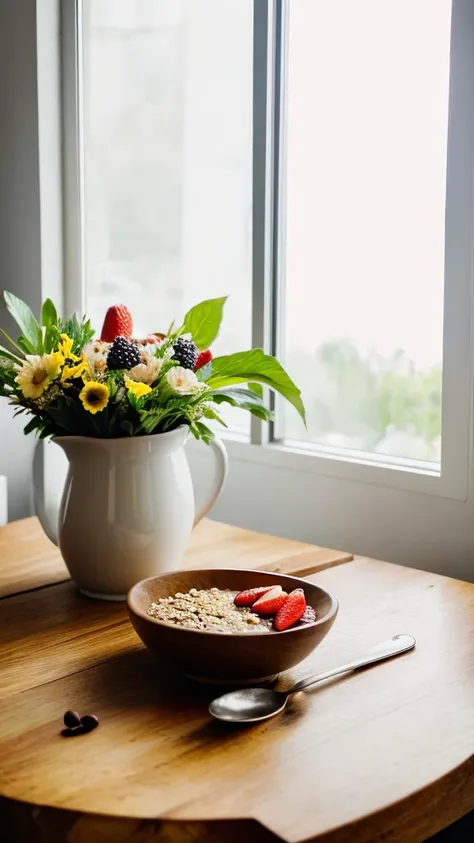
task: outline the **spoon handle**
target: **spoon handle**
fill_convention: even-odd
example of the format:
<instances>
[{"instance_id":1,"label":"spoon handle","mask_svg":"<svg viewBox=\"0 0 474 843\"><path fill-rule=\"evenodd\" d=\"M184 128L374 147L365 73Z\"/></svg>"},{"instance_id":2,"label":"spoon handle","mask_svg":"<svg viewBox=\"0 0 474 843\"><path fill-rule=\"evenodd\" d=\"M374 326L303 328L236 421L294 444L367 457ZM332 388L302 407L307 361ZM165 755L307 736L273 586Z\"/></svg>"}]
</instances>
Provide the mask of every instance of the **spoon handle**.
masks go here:
<instances>
[{"instance_id":1,"label":"spoon handle","mask_svg":"<svg viewBox=\"0 0 474 843\"><path fill-rule=\"evenodd\" d=\"M416 640L413 636L405 634L399 634L388 640L379 644L369 650L362 656L357 659L339 667L322 673L305 678L296 683L287 693L292 694L303 690L316 683L348 671L367 666L403 653L415 647Z\"/></svg>"}]
</instances>

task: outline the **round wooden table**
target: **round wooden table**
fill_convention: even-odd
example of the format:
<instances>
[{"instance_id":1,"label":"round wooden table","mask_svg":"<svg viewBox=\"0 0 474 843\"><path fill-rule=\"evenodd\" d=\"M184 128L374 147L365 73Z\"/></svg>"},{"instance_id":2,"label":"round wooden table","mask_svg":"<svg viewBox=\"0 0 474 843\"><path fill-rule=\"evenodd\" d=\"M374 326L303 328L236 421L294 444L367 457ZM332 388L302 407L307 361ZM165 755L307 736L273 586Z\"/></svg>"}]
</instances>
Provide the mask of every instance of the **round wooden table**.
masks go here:
<instances>
[{"instance_id":1,"label":"round wooden table","mask_svg":"<svg viewBox=\"0 0 474 843\"><path fill-rule=\"evenodd\" d=\"M330 635L304 663L278 680L282 689L305 674L331 668L401 631L417 637L417 650L378 666L326 683L293 699L283 715L251 728L231 727L210 720L206 709L214 691L165 674L134 635L123 605L94 602L80 596L70 582L53 577L53 584L13 593L0 599L0 766L1 826L12 841L70 843L240 841L245 838L256 843L318 841L326 843L373 843L384 840L418 843L474 808L474 586L423 572L347 555L273 539L231 529L207 524L197 531L186 563L192 566L222 560L222 542L240 565L285 568L285 555L293 571L310 567L328 569L308 576L337 594L341 611ZM100 716L100 727L92 733L69 739L61 738L62 716L68 707ZM10 546L12 557L28 550L28 531L41 541L34 522L13 543L11 527L0 528L0 552ZM58 571L58 557L49 545L50 567L42 544L41 569ZM10 529L9 545L3 532ZM30 551L28 565L34 567Z\"/></svg>"}]
</instances>

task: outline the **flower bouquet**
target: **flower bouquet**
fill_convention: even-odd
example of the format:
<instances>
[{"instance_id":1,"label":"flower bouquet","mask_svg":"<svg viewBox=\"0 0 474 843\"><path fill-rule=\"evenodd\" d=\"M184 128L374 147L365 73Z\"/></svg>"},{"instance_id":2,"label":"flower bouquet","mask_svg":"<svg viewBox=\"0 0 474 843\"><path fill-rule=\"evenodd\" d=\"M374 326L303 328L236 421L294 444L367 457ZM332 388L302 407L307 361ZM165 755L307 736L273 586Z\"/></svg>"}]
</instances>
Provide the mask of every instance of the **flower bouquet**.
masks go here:
<instances>
[{"instance_id":1,"label":"flower bouquet","mask_svg":"<svg viewBox=\"0 0 474 843\"><path fill-rule=\"evenodd\" d=\"M173 324L166 333L153 333L142 339L134 338L132 317L124 305L116 305L108 309L100 337L96 339L89 320L74 315L67 319L60 318L51 299L44 301L39 322L25 303L10 293L4 292L6 307L20 328L21 335L15 341L2 330L9 347L0 346L0 391L17 409L15 414L31 414L24 433L35 431L40 438L72 435L105 438L134 437L168 432L186 424L194 437L209 444L214 434L207 422L214 420L225 426L218 407L223 403L241 408L266 421L271 420L272 414L263 401L263 384L276 391L293 404L304 421L305 413L300 391L276 359L256 349L213 358L210 347L218 335L226 297L207 300L190 309L177 329Z\"/></svg>"},{"instance_id":2,"label":"flower bouquet","mask_svg":"<svg viewBox=\"0 0 474 843\"><path fill-rule=\"evenodd\" d=\"M207 300L188 311L179 327L172 325L166 333L154 333L135 339L130 312L121 304L108 309L99 339L95 337L89 321L72 316L64 321L50 299L44 302L39 322L25 303L5 292L5 304L22 332L16 341L2 332L10 347L0 346L0 391L19 412L31 415L24 433L35 431L39 438L50 437L65 453L70 464L58 514L58 530L45 513L43 483L34 484L37 513L49 537L56 541L73 580L86 595L102 599L122 599L130 587L139 580L178 568L193 526L209 510L222 489L227 469L226 450L209 425L212 421L225 424L219 413L221 403L239 407L266 421L273 417L263 400L263 384L271 387L291 402L304 419L304 409L299 390L274 358L257 349L213 358L210 348L219 330L226 298ZM196 514L192 481L184 448L188 431L212 447L217 466L211 496Z\"/></svg>"}]
</instances>

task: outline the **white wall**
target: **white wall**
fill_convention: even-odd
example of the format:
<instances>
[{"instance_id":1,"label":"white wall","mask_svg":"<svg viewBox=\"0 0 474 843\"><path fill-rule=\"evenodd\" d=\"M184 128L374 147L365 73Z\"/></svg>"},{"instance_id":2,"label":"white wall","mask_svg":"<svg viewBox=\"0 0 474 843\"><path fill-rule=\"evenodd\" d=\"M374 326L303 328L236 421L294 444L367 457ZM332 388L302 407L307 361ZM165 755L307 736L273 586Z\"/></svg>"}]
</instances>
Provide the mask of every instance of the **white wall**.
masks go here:
<instances>
[{"instance_id":1,"label":"white wall","mask_svg":"<svg viewBox=\"0 0 474 843\"><path fill-rule=\"evenodd\" d=\"M35 0L2 0L0 9L0 290L7 289L28 301L31 307L39 310L41 298L41 255L37 96L36 5ZM30 470L34 441L23 436L21 424L12 422L10 409L4 399L0 399L0 472L8 477L10 520L28 514L30 510ZM10 333L15 330L2 302L0 306L0 326Z\"/></svg>"},{"instance_id":2,"label":"white wall","mask_svg":"<svg viewBox=\"0 0 474 843\"><path fill-rule=\"evenodd\" d=\"M57 93L59 89L59 8L57 0L41 0L37 7L36 0L1 0L0 9L0 291L7 289L27 302L38 315L44 296L51 295L60 303L62 264L60 228L60 162L58 154L60 130ZM8 514L10 520L28 515L31 510L31 468L34 439L23 435L22 417L13 421L11 409L4 399L0 399L0 473L8 477ZM15 336L15 327L2 302L0 306L0 327ZM38 106L40 99L42 106L40 120ZM38 75L38 55L41 60Z\"/></svg>"}]
</instances>

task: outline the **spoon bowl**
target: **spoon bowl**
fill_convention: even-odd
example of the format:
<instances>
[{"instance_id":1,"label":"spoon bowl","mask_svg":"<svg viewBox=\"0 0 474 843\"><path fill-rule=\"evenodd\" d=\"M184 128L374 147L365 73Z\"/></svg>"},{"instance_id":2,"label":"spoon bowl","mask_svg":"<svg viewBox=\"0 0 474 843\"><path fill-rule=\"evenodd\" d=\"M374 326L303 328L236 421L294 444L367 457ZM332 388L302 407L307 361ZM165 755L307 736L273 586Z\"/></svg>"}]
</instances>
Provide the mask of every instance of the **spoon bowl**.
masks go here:
<instances>
[{"instance_id":1,"label":"spoon bowl","mask_svg":"<svg viewBox=\"0 0 474 843\"><path fill-rule=\"evenodd\" d=\"M287 694L264 688L249 688L227 693L212 701L209 707L209 711L214 718L227 722L242 723L252 723L265 720L279 713L285 708L288 698Z\"/></svg>"}]
</instances>

